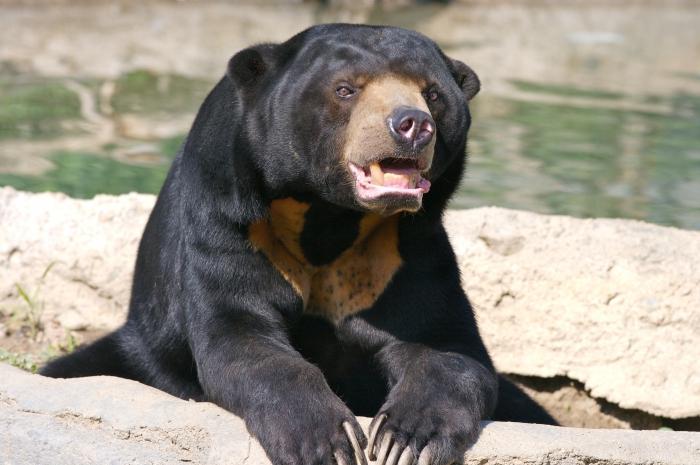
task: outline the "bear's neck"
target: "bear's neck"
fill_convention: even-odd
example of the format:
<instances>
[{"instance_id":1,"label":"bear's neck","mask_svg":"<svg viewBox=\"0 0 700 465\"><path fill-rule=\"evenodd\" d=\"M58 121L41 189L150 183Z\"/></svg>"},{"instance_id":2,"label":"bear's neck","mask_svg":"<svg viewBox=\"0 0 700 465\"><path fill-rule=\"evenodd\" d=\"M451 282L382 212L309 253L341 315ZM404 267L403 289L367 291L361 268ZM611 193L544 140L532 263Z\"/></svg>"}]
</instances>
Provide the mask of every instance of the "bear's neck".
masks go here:
<instances>
[{"instance_id":1,"label":"bear's neck","mask_svg":"<svg viewBox=\"0 0 700 465\"><path fill-rule=\"evenodd\" d=\"M321 266L333 262L344 252L352 248L361 247L383 222L389 221L390 217L383 217L374 213L364 213L341 208L325 202L318 201L306 202L289 197L272 201L270 205L268 223L272 233L297 260L312 266Z\"/></svg>"}]
</instances>

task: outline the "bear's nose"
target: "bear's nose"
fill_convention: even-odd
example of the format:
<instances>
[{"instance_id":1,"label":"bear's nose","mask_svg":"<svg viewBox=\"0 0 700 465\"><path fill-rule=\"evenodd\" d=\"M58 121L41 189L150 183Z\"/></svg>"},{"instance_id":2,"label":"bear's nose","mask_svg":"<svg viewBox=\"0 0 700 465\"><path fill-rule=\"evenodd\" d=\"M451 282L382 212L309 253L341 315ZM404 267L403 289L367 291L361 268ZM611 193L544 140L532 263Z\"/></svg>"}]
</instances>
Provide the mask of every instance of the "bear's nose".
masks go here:
<instances>
[{"instance_id":1,"label":"bear's nose","mask_svg":"<svg viewBox=\"0 0 700 465\"><path fill-rule=\"evenodd\" d=\"M402 145L407 145L413 149L421 149L427 145L431 140L435 131L435 123L430 114L416 108L406 107L398 107L392 113L388 120L390 132L395 140Z\"/></svg>"}]
</instances>

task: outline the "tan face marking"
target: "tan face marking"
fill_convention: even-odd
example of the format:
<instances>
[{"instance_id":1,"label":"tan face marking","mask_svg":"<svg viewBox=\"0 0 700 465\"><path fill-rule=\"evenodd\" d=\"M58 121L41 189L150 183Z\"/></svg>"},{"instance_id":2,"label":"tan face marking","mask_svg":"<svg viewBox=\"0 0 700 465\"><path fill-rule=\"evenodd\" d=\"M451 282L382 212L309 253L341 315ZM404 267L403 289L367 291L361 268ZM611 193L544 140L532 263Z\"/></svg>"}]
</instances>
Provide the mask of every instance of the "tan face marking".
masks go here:
<instances>
[{"instance_id":1,"label":"tan face marking","mask_svg":"<svg viewBox=\"0 0 700 465\"><path fill-rule=\"evenodd\" d=\"M394 110L401 106L413 107L429 113L429 109L421 93L424 83L397 76L388 75L370 81L363 87L355 105L348 123L343 151L343 159L362 165L368 157L391 156L394 152L394 148L396 144L389 131L387 119ZM432 153L434 149L434 140L424 149L425 153Z\"/></svg>"},{"instance_id":2,"label":"tan face marking","mask_svg":"<svg viewBox=\"0 0 700 465\"><path fill-rule=\"evenodd\" d=\"M299 296L303 299L305 312L324 317L335 323L347 316L371 307L387 286L402 263L398 248L398 216L385 218L373 213L365 215L360 222L358 236L352 245L347 249L332 263L318 267L310 265L304 257L299 244L299 238L304 226L304 216L310 205L291 199L273 200L270 210L270 219L251 224L249 231L249 239L255 250L263 252Z\"/></svg>"}]
</instances>

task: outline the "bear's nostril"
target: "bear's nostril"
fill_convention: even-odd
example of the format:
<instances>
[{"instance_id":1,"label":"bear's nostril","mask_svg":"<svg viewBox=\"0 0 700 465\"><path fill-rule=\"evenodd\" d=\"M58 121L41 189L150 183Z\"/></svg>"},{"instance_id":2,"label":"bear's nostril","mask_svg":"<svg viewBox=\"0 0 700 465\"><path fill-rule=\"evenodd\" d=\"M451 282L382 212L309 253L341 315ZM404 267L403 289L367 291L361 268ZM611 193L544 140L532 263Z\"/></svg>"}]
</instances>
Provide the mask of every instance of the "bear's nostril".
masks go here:
<instances>
[{"instance_id":1,"label":"bear's nostril","mask_svg":"<svg viewBox=\"0 0 700 465\"><path fill-rule=\"evenodd\" d=\"M409 118L402 121L398 128L399 132L404 133L404 134L409 133L412 128L414 124L414 120L410 118Z\"/></svg>"},{"instance_id":2,"label":"bear's nostril","mask_svg":"<svg viewBox=\"0 0 700 465\"><path fill-rule=\"evenodd\" d=\"M416 138L416 143L418 144L425 143L429 142L435 132L435 128L433 123L429 120L425 120L421 125L418 131Z\"/></svg>"}]
</instances>

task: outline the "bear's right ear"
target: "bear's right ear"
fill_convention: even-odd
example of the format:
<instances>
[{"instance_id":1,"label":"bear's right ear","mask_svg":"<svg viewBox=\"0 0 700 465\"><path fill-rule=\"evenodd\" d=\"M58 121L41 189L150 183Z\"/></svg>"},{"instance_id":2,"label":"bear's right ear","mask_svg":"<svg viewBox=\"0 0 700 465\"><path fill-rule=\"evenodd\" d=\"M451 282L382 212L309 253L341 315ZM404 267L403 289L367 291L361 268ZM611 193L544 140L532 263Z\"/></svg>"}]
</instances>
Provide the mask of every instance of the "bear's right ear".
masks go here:
<instances>
[{"instance_id":1,"label":"bear's right ear","mask_svg":"<svg viewBox=\"0 0 700 465\"><path fill-rule=\"evenodd\" d=\"M480 89L480 80L474 71L466 64L458 60L448 58L450 61L454 77L468 101L472 100L479 91Z\"/></svg>"},{"instance_id":2,"label":"bear's right ear","mask_svg":"<svg viewBox=\"0 0 700 465\"><path fill-rule=\"evenodd\" d=\"M274 53L276 48L276 44L261 44L243 50L235 54L229 61L227 69L227 76L236 83L242 86L249 86L254 83L273 68L275 60Z\"/></svg>"}]
</instances>

